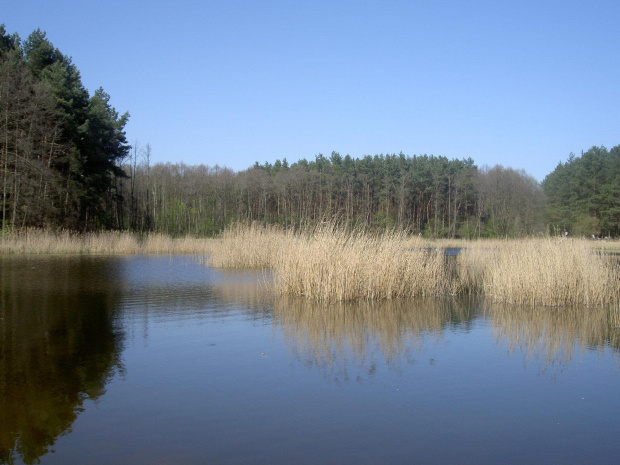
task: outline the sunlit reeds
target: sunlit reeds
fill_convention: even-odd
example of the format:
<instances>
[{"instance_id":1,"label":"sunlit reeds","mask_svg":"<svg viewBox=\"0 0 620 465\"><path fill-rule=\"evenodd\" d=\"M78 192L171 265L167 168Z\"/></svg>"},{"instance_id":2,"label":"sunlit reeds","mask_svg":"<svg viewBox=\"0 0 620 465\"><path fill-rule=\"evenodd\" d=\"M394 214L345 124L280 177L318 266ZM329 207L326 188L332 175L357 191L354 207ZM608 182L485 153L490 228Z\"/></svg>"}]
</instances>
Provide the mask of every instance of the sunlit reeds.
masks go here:
<instances>
[{"instance_id":1,"label":"sunlit reeds","mask_svg":"<svg viewBox=\"0 0 620 465\"><path fill-rule=\"evenodd\" d=\"M293 236L293 232L287 232L275 226L264 226L257 224L248 225L236 224L224 231L216 241L209 261L210 265L221 268L272 268L274 257L281 250L287 248L287 241Z\"/></svg>"},{"instance_id":2,"label":"sunlit reeds","mask_svg":"<svg viewBox=\"0 0 620 465\"><path fill-rule=\"evenodd\" d=\"M620 302L620 274L618 258L600 251L592 241L562 238L480 241L467 242L457 259L445 258L443 249L427 247L422 239L394 231L378 234L326 225L313 230L294 233L275 228L236 226L222 235L213 250L212 265L223 267L249 267L270 268L273 273L273 289L276 294L301 296L328 301L376 300L446 295L473 294L482 295L490 301L519 305L612 307Z\"/></svg>"},{"instance_id":3,"label":"sunlit reeds","mask_svg":"<svg viewBox=\"0 0 620 465\"><path fill-rule=\"evenodd\" d=\"M273 260L274 284L277 293L302 296L323 300L345 301L358 299L375 300L443 295L449 288L443 254L435 250L429 250L419 247L405 247L405 234L391 232L375 235L360 231L349 231L328 226L307 235L297 235L286 243L287 247L276 254Z\"/></svg>"},{"instance_id":4,"label":"sunlit reeds","mask_svg":"<svg viewBox=\"0 0 620 465\"><path fill-rule=\"evenodd\" d=\"M183 238L174 238L161 234L153 234L142 236L128 232L111 231L87 233L79 233L74 231L62 230L58 231L35 229L26 229L18 231L5 233L0 237L0 253L7 254L184 254L188 253L205 255L212 251L213 239Z\"/></svg>"},{"instance_id":5,"label":"sunlit reeds","mask_svg":"<svg viewBox=\"0 0 620 465\"><path fill-rule=\"evenodd\" d=\"M391 232L375 235L357 230L352 231L330 225L326 225L311 231L295 233L271 227L237 225L223 233L214 250L211 259L212 266L240 268L268 268L272 269L274 291L278 294L303 296L321 300L345 301L361 299L375 300L446 294L449 288L442 253L421 247L421 243L415 248L404 234Z\"/></svg>"},{"instance_id":6,"label":"sunlit reeds","mask_svg":"<svg viewBox=\"0 0 620 465\"><path fill-rule=\"evenodd\" d=\"M481 275L485 295L495 301L521 305L565 306L608 307L618 302L620 284L618 262L611 256L594 251L588 242L581 240L559 239L544 239L513 241L493 252L489 252Z\"/></svg>"}]
</instances>

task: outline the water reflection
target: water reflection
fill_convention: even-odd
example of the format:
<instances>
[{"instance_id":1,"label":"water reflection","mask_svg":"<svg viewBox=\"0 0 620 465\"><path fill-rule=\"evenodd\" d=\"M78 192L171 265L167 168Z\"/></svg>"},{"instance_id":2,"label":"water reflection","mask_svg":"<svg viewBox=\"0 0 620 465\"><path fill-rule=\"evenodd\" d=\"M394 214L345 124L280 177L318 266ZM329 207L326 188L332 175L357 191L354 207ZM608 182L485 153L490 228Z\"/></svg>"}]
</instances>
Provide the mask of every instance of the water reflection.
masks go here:
<instances>
[{"instance_id":1,"label":"water reflection","mask_svg":"<svg viewBox=\"0 0 620 465\"><path fill-rule=\"evenodd\" d=\"M484 305L479 301L440 299L328 305L305 299L274 298L263 284L270 278L261 272L216 270L199 265L193 257L115 257L111 258L0 258L0 463L33 462L55 446L58 450L44 459L52 464L87 456L90 463L217 462L320 462L340 455L379 463L385 451L394 451L396 458L419 456L423 462L438 463L446 451L469 450L470 456L501 464L500 454L479 457L495 442L506 452L506 441L513 437L513 450L528 450L538 439L538 452L546 451L558 424L547 419L575 410L575 405L556 401L574 393L559 390L576 383L546 383L546 377L525 376L518 357L566 366L579 350L620 352L620 337L604 311L568 309L526 309ZM610 435L601 442L614 446L617 427L594 429L601 418L616 418L617 376L610 381L608 371L593 368L578 380L595 400L576 413L570 444L579 443L579 434ZM111 379L120 370L122 349L127 374ZM99 398L108 391L96 408L84 400ZM131 335L142 335L150 343L143 345ZM546 458L566 450L559 444ZM445 449L446 433L456 447ZM517 357L506 357L504 346L517 353ZM485 444L472 442L472 437L482 437ZM325 445L317 456L316 442ZM420 438L412 447L411 437Z\"/></svg>"},{"instance_id":2,"label":"water reflection","mask_svg":"<svg viewBox=\"0 0 620 465\"><path fill-rule=\"evenodd\" d=\"M331 379L349 379L347 364L360 368L371 378L375 373L377 362L382 361L388 366L399 370L402 364L413 362L413 351L420 350L426 338L439 338L448 327L460 327L463 332L473 322L474 314L469 301L448 299L395 300L391 301L329 304L303 299L281 298L274 301L274 322L282 328L288 349L307 366L316 366Z\"/></svg>"},{"instance_id":3,"label":"water reflection","mask_svg":"<svg viewBox=\"0 0 620 465\"><path fill-rule=\"evenodd\" d=\"M26 463L34 463L51 449L57 437L69 430L80 411L85 399L96 399L105 392L105 385L115 371L122 370L119 356L123 337L114 324L113 309L118 298L114 269L109 261L81 258L3 257L0 263L0 463L11 463L20 459Z\"/></svg>"},{"instance_id":4,"label":"water reflection","mask_svg":"<svg viewBox=\"0 0 620 465\"><path fill-rule=\"evenodd\" d=\"M510 351L519 351L523 353L526 361L535 360L539 361L544 369L550 366L564 366L570 363L576 352L587 350L599 351L609 348L617 354L620 350L620 331L610 319L610 312L606 309L600 308L558 307L554 308L509 306L493 304L487 308L486 312L493 326L494 333L499 343L505 341Z\"/></svg>"},{"instance_id":5,"label":"water reflection","mask_svg":"<svg viewBox=\"0 0 620 465\"><path fill-rule=\"evenodd\" d=\"M255 274L247 273L242 279L234 273L214 285L214 294L220 299L251 310L273 308L273 323L281 328L288 351L306 366L317 367L329 378L348 379L346 364L362 368L371 377L379 359L391 367L398 368L412 361L414 352L420 351L425 340L442 337L446 329L467 333L476 320L481 319L489 322L498 345L505 344L511 352L521 353L525 362L535 360L541 363L542 369L569 364L575 353L584 350L603 350L610 347L616 354L620 354L620 330L607 309L522 307L484 303L478 299L461 298L398 300L374 302L336 303L329 304L301 298L273 297Z\"/></svg>"},{"instance_id":6,"label":"water reflection","mask_svg":"<svg viewBox=\"0 0 620 465\"><path fill-rule=\"evenodd\" d=\"M250 319L258 318L267 320L271 318L273 296L268 291L264 281L270 277L262 272L250 271L230 271L207 268L192 257L163 257L152 256L133 258L120 270L123 283L123 294L119 315L125 330L129 330L129 334L141 333L143 340L148 344L149 328L155 324L177 323L184 322L191 324L229 317L233 315L243 315Z\"/></svg>"}]
</instances>

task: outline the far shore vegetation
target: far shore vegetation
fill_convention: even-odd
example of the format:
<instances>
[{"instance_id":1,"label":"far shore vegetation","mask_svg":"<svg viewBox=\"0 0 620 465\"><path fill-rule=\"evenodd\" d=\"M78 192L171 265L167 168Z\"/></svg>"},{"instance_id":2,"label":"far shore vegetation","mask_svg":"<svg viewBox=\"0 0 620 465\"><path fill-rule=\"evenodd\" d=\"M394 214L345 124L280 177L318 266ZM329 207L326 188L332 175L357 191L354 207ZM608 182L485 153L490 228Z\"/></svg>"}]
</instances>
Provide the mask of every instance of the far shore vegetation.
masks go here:
<instances>
[{"instance_id":1,"label":"far shore vegetation","mask_svg":"<svg viewBox=\"0 0 620 465\"><path fill-rule=\"evenodd\" d=\"M356 158L336 152L290 162L285 159L256 164L238 173L221 166L151 163L152 146L128 141L124 130L130 113L119 114L110 104L110 96L101 87L91 94L83 85L78 67L38 29L24 40L0 27L0 253L69 254L193 253L208 256L214 266L253 267L273 269L275 293L307 296L319 300L376 300L420 296L480 294L495 301L512 304L608 306L618 302L618 261L602 250L615 247L620 236L620 147L593 147L577 156L571 154L540 182L526 172L501 166L479 167L472 158L456 159L433 155L379 154ZM451 268L447 266L442 249L449 246L465 248Z\"/></svg>"},{"instance_id":2,"label":"far shore vegetation","mask_svg":"<svg viewBox=\"0 0 620 465\"><path fill-rule=\"evenodd\" d=\"M108 231L129 231L145 235L154 233L175 236L213 237L238 222L270 224L286 229L305 229L324 222L341 222L366 231L400 231L430 239L518 238L541 235L568 235L572 237L620 238L620 145L610 149L594 146L579 156L572 154L549 154L554 157L569 156L540 182L522 170L499 166L478 166L473 158L453 159L437 155L393 153L354 157L336 152L295 161L284 159L260 163L238 172L219 166L152 163L153 147L127 140L125 129L130 113L119 114L110 104L111 97L102 87L91 93L83 85L80 72L69 56L57 49L39 28L24 40L0 27L0 226L4 232L29 228L56 229L87 232Z\"/></svg>"},{"instance_id":3,"label":"far shore vegetation","mask_svg":"<svg viewBox=\"0 0 620 465\"><path fill-rule=\"evenodd\" d=\"M186 237L175 238L162 234L155 234L141 235L125 231L78 232L65 230L22 229L8 232L0 235L0 254L63 255L75 254L92 255L166 254L197 254L203 256L211 253L215 239Z\"/></svg>"}]
</instances>

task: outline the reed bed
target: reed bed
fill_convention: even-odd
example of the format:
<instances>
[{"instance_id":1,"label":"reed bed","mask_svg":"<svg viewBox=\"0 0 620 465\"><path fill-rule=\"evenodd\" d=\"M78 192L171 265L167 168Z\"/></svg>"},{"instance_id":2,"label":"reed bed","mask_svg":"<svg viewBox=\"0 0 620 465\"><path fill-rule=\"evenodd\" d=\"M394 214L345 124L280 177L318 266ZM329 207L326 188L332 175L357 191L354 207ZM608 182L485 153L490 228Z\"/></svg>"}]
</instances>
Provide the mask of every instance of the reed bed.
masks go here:
<instances>
[{"instance_id":1,"label":"reed bed","mask_svg":"<svg viewBox=\"0 0 620 465\"><path fill-rule=\"evenodd\" d=\"M64 230L56 231L37 229L26 229L2 234L0 241L0 254L165 254L210 254L213 248L213 240L192 238L173 238L160 234L152 234L144 237L128 232L108 231L102 232L86 233Z\"/></svg>"},{"instance_id":2,"label":"reed bed","mask_svg":"<svg viewBox=\"0 0 620 465\"><path fill-rule=\"evenodd\" d=\"M210 264L219 267L250 268L271 268L274 278L272 283L275 294L303 296L325 301L375 300L446 294L449 284L441 253L427 250L422 247L414 247L404 234L394 232L376 235L357 230L350 231L327 224L311 231L293 232L271 227L236 225L223 233L211 257Z\"/></svg>"},{"instance_id":3,"label":"reed bed","mask_svg":"<svg viewBox=\"0 0 620 465\"><path fill-rule=\"evenodd\" d=\"M288 247L275 255L273 266L275 291L280 294L303 296L326 301L375 300L443 295L447 292L449 284L447 277L443 254L419 248L404 248L406 236L402 233L389 233L374 235L359 231L348 231L327 227L318 230L308 237L298 236L287 243Z\"/></svg>"},{"instance_id":4,"label":"reed bed","mask_svg":"<svg viewBox=\"0 0 620 465\"><path fill-rule=\"evenodd\" d=\"M513 241L489 255L481 275L485 295L498 302L520 305L608 307L618 304L620 281L618 261L611 256L594 251L588 241L548 238L517 241Z\"/></svg>"},{"instance_id":5,"label":"reed bed","mask_svg":"<svg viewBox=\"0 0 620 465\"><path fill-rule=\"evenodd\" d=\"M272 268L275 256L282 249L286 249L289 241L293 238L294 232L284 230L275 226L271 226L235 224L223 232L215 244L213 250L207 263L217 268Z\"/></svg>"},{"instance_id":6,"label":"reed bed","mask_svg":"<svg viewBox=\"0 0 620 465\"><path fill-rule=\"evenodd\" d=\"M608 318L610 327L614 329L618 334L620 337L620 306L616 306L616 307L611 308L608 314Z\"/></svg>"},{"instance_id":7,"label":"reed bed","mask_svg":"<svg viewBox=\"0 0 620 465\"><path fill-rule=\"evenodd\" d=\"M216 240L207 238L183 237L175 238L162 234L150 234L144 238L141 244L141 253L150 254L195 254L206 255L212 253Z\"/></svg>"},{"instance_id":8,"label":"reed bed","mask_svg":"<svg viewBox=\"0 0 620 465\"><path fill-rule=\"evenodd\" d=\"M543 306L572 306L617 308L620 301L620 262L617 257L600 251L593 241L561 238L544 238L513 240L473 241L468 243L454 263L444 257L443 249L427 247L423 239L396 232L377 234L325 225L311 231L293 232L271 227L237 225L224 233L215 246L211 260L212 266L244 268L270 268L273 274L272 289L275 294L301 296L323 301L376 300L431 296L469 294L484 295L489 301L518 305Z\"/></svg>"}]
</instances>

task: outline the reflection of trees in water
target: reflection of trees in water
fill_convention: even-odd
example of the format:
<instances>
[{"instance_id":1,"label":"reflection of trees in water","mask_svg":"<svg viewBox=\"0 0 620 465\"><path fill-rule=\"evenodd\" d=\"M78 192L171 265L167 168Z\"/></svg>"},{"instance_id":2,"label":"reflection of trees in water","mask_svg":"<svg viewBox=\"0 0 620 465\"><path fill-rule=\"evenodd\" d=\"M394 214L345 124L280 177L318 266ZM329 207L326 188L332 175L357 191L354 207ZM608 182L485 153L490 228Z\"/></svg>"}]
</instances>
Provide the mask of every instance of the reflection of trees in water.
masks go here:
<instances>
[{"instance_id":1,"label":"reflection of trees in water","mask_svg":"<svg viewBox=\"0 0 620 465\"><path fill-rule=\"evenodd\" d=\"M315 366L324 371L327 376L334 379L349 379L348 367L353 366L366 376L372 377L380 359L393 369L398 369L401 363L411 363L411 351L421 348L423 340L428 337L441 337L446 326L453 324L467 324L471 321L470 308L465 302L452 299L426 299L328 304L305 299L279 298L274 303L274 323L281 325L288 349L308 366Z\"/></svg>"},{"instance_id":2,"label":"reflection of trees in water","mask_svg":"<svg viewBox=\"0 0 620 465\"><path fill-rule=\"evenodd\" d=\"M113 311L118 296L114 281L115 277L109 261L102 259L44 257L11 257L0 260L0 463L11 463L19 458L26 463L33 463L50 450L58 436L69 430L81 410L84 399L96 399L105 392L105 385L116 370L121 370L120 355L122 337L114 326Z\"/></svg>"},{"instance_id":3,"label":"reflection of trees in water","mask_svg":"<svg viewBox=\"0 0 620 465\"><path fill-rule=\"evenodd\" d=\"M601 350L610 347L617 356L620 352L620 332L610 320L608 310L597 308L557 307L523 307L492 304L486 310L491 321L498 341L505 340L511 351L517 350L523 352L527 360L538 359L545 367L568 364L577 350Z\"/></svg>"}]
</instances>

